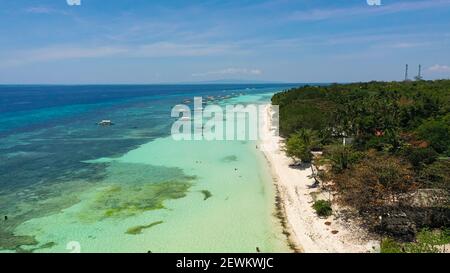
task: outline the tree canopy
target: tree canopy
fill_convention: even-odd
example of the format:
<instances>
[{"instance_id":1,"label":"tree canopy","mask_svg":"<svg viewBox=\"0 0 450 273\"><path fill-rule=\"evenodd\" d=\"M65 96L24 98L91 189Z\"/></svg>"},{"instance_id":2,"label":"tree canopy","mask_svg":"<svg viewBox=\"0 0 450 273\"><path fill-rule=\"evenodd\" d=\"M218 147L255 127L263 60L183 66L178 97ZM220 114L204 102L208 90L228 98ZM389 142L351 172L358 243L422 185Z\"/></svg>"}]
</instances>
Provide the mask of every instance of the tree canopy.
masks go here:
<instances>
[{"instance_id":1,"label":"tree canopy","mask_svg":"<svg viewBox=\"0 0 450 273\"><path fill-rule=\"evenodd\" d=\"M433 189L433 192L446 193L447 201L442 215L436 218L443 219L449 224L450 207L448 202L450 194L450 80L422 81L408 82L376 82L307 86L291 89L274 95L271 103L280 107L280 133L286 140L286 151L289 156L307 162L313 161L312 150L322 150L323 154L319 161L328 166L324 179L333 184L332 188L337 194L337 200L360 211L366 211L371 208L390 207L400 208L410 205L404 199L421 189Z\"/></svg>"}]
</instances>

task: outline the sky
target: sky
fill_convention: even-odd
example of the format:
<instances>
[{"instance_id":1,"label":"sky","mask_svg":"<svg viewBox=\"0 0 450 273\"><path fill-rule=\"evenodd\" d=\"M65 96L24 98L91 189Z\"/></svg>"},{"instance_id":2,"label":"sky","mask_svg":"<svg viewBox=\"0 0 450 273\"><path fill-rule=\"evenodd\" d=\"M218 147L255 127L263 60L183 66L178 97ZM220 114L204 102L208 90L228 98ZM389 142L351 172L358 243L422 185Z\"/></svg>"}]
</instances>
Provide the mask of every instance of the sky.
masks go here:
<instances>
[{"instance_id":1,"label":"sky","mask_svg":"<svg viewBox=\"0 0 450 273\"><path fill-rule=\"evenodd\" d=\"M205 1L187 0L80 0L81 5L68 5L72 0L0 0L0 84L95 84L112 83L133 84L206 82L223 79L286 82L345 82L379 80L403 80L405 64L409 64L411 78L417 74L418 64L422 65L424 79L450 78L450 0L379 0L382 5L368 5L377 0L245 0L227 1L209 0Z\"/></svg>"}]
</instances>

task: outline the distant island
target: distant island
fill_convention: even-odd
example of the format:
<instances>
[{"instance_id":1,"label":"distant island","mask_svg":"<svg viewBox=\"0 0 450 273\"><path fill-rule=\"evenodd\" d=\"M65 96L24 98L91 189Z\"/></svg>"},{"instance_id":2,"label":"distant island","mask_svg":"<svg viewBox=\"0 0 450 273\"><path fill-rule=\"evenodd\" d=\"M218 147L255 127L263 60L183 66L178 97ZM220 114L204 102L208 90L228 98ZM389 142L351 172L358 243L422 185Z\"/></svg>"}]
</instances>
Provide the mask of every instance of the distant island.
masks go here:
<instances>
[{"instance_id":1,"label":"distant island","mask_svg":"<svg viewBox=\"0 0 450 273\"><path fill-rule=\"evenodd\" d=\"M183 82L179 84L291 84L287 82L286 82L263 80L240 79L217 79L217 80L197 81L187 82Z\"/></svg>"},{"instance_id":2,"label":"distant island","mask_svg":"<svg viewBox=\"0 0 450 273\"><path fill-rule=\"evenodd\" d=\"M272 99L272 105L279 105L280 139L272 139L262 144L277 179L278 195L277 200L280 217L294 250L315 252L449 252L450 237L450 80L422 81L405 82L373 82L299 87L275 94ZM273 118L273 112L269 111L268 118Z\"/></svg>"}]
</instances>

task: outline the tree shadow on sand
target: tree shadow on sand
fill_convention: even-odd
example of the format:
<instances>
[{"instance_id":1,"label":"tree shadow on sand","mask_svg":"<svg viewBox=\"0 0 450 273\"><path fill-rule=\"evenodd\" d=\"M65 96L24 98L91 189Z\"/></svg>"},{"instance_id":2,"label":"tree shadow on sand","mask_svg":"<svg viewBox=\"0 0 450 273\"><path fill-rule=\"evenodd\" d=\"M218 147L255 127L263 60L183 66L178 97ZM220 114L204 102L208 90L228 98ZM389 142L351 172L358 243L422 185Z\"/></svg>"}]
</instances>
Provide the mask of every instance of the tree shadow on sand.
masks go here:
<instances>
[{"instance_id":1,"label":"tree shadow on sand","mask_svg":"<svg viewBox=\"0 0 450 273\"><path fill-rule=\"evenodd\" d=\"M313 179L315 179L314 180L313 184L307 186L311 189L318 188L320 185L320 183L318 179L317 180L317 175L313 170L313 165L310 163L301 162L297 162L297 163L290 164L289 167L292 169L296 169L304 171L304 170L311 169L312 173L311 175L308 175L308 178Z\"/></svg>"},{"instance_id":2,"label":"tree shadow on sand","mask_svg":"<svg viewBox=\"0 0 450 273\"><path fill-rule=\"evenodd\" d=\"M311 163L298 162L296 163L290 164L289 167L293 169L304 170L309 169L307 168L311 168Z\"/></svg>"}]
</instances>

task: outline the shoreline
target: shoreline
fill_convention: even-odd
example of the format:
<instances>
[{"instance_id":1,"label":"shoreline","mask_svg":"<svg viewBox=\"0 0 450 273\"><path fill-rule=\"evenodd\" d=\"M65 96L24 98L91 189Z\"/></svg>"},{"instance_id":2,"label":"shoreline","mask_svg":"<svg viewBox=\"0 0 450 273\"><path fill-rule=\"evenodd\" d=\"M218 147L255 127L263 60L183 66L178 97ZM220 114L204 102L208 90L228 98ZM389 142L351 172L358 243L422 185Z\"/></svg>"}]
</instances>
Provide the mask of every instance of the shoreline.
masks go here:
<instances>
[{"instance_id":1,"label":"shoreline","mask_svg":"<svg viewBox=\"0 0 450 273\"><path fill-rule=\"evenodd\" d=\"M318 189L312 189L308 187L314 181L311 177L311 168L292 168L288 165L293 162L285 154L282 147L283 139L275 135L271 127L271 118L272 114L271 105L267 104L262 122L262 139L259 145L268 163L274 182L276 196L275 200L276 216L280 220L283 230L283 234L287 236L288 245L294 252L317 253L328 253L332 252L349 253L375 252L379 245L377 241L368 239L367 232L354 223L337 218L334 213L331 217L319 218L312 207L315 198L325 194ZM338 207L333 203L333 211L339 211Z\"/></svg>"}]
</instances>

